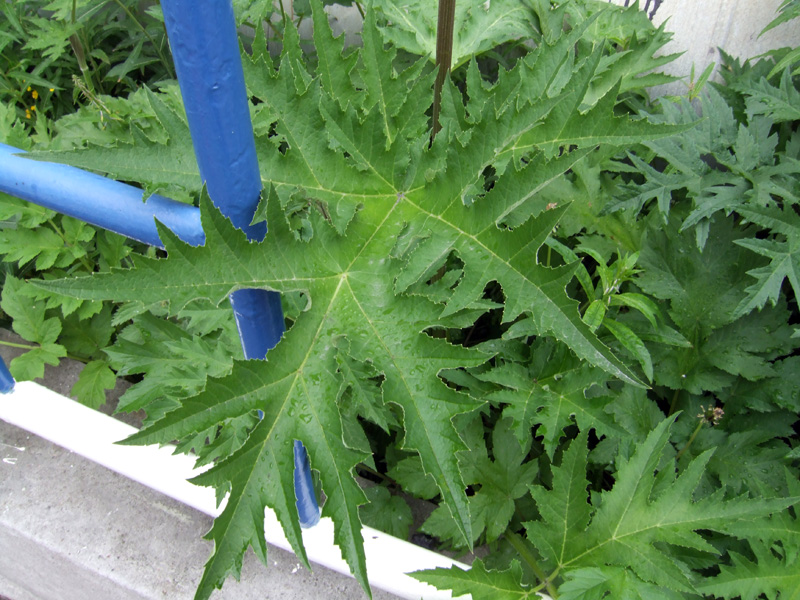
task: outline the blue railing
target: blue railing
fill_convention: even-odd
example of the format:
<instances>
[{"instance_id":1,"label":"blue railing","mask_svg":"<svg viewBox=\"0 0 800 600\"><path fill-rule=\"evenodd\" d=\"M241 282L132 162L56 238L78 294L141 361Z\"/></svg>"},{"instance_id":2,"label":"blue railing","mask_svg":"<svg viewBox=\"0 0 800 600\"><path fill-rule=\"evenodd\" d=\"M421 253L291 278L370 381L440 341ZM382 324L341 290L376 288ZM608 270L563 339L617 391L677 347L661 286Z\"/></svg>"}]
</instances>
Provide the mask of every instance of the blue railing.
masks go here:
<instances>
[{"instance_id":1,"label":"blue railing","mask_svg":"<svg viewBox=\"0 0 800 600\"><path fill-rule=\"evenodd\" d=\"M266 223L251 225L260 197L262 187L256 154L232 5L230 1L162 0L161 4L201 177L214 204L253 240L262 240L266 232ZM155 195L142 202L142 190L69 166L28 160L20 150L0 144L0 190L7 193L151 245L162 246L154 220L158 219L183 240L194 245L202 245L204 237L197 208ZM245 358L264 359L268 351L278 343L285 329L279 294L257 289L244 289L232 293L230 298ZM295 491L300 524L308 528L318 522L320 513L312 483L308 455L302 442L294 442L295 466ZM0 386L13 387L13 380L4 365L0 369Z\"/></svg>"}]
</instances>

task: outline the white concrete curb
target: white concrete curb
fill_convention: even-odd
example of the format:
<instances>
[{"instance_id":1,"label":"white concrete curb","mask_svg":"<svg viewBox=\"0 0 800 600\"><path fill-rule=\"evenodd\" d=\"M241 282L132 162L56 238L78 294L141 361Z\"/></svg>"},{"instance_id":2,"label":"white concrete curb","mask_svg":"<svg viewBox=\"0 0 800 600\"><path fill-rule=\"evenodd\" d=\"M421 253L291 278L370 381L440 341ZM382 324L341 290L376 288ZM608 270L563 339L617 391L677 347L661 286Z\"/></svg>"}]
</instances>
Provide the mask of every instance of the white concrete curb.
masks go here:
<instances>
[{"instance_id":1,"label":"white concrete curb","mask_svg":"<svg viewBox=\"0 0 800 600\"><path fill-rule=\"evenodd\" d=\"M139 447L114 444L135 432L135 428L82 405L33 382L19 382L12 393L0 397L0 419L52 442L211 516L217 516L221 509L217 508L213 490L196 486L185 480L201 472L194 469L194 460L189 456L172 454L174 448L150 446ZM465 569L469 567L444 556L406 542L371 528L364 527L363 533L370 585L410 600L435 600L452 598L451 592L442 592L405 574L422 569L457 566ZM325 517L317 526L303 531L303 539L310 560L345 575L350 575L348 566L342 559L338 547L333 544L333 522ZM270 544L292 552L273 511L266 509L266 537ZM457 597L468 600L470 595Z\"/></svg>"}]
</instances>

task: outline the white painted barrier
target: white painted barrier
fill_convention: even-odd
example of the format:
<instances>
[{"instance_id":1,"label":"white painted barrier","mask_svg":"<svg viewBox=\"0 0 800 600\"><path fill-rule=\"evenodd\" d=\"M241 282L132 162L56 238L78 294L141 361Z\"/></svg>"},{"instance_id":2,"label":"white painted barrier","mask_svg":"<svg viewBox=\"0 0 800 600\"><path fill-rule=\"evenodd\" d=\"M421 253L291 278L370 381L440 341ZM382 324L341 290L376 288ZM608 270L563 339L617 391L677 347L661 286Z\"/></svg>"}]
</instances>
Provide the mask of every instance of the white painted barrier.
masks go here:
<instances>
[{"instance_id":1,"label":"white painted barrier","mask_svg":"<svg viewBox=\"0 0 800 600\"><path fill-rule=\"evenodd\" d=\"M174 448L169 446L124 446L114 444L137 431L133 427L82 405L33 382L18 382L13 392L0 397L0 419L54 443L213 517L222 511L217 508L213 489L194 486L186 480L202 471L194 470L194 461L189 455L173 454ZM410 600L441 600L453 598L450 592L439 591L406 575L417 570L457 566L465 569L469 567L449 558L368 527L362 529L370 585ZM303 530L303 540L309 559L313 562L349 576L349 570L333 540L333 522L326 517L315 527ZM265 524L267 542L291 552L291 548L273 511L267 508ZM468 600L468 595L457 598Z\"/></svg>"}]
</instances>

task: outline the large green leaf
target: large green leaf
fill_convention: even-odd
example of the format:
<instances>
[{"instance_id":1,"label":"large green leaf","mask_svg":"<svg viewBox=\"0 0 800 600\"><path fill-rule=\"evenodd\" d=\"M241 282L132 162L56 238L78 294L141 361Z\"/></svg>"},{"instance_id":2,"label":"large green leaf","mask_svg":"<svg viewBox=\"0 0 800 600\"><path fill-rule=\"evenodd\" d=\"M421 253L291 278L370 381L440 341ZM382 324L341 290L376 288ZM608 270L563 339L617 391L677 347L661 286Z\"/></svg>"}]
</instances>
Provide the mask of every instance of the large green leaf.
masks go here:
<instances>
[{"instance_id":1,"label":"large green leaf","mask_svg":"<svg viewBox=\"0 0 800 600\"><path fill-rule=\"evenodd\" d=\"M581 36L580 26L551 45L543 44L490 87L482 82L474 64L469 68L467 102L452 84L445 87L441 132L431 145L426 112L432 97L432 73L423 60L398 73L393 50L384 48L368 13L358 65L325 30L320 8L315 7L317 53L327 55L318 72L309 71L293 27L284 29L284 51L278 65L263 51L244 59L247 86L256 103L255 127L263 180L269 192L261 214L266 215L270 232L262 243L251 243L205 200L200 201L206 246L189 247L161 226L168 259L134 258L135 269L43 284L55 291L87 298L136 301L148 306L168 300L172 316L198 298L219 305L234 289L253 288L304 294L310 302L265 361L235 362L230 376L208 382L205 389L132 438L136 444L195 438L220 423L264 413L247 438L195 481L231 495L210 534L216 544L197 595L203 599L231 573L237 574L248 544L264 561L263 507L273 507L298 555L304 558L294 501L292 446L295 439L305 443L326 495L323 513L334 517L336 541L357 578L367 588L358 506L366 501L351 472L366 456L352 441L352 423L344 429L339 405L344 387L357 396L356 413L389 425L384 402L402 416L403 448L418 453L423 470L431 475L466 544L472 542L471 517L458 455L466 448L451 419L482 404L441 382L441 371L478 366L489 357L479 349L452 345L428 330L469 325L487 308L483 288L498 281L505 296L503 321L527 318L541 335L551 335L565 342L578 357L626 382L642 384L584 323L565 290L575 266L550 269L539 264L536 254L569 205L547 206L536 192L568 170L598 144L657 138L680 129L614 115L613 93L582 114L577 110L600 66L599 53L578 59L566 51ZM150 142L132 145L131 165L151 151ZM177 152L172 134L160 153ZM369 380L354 388L358 377Z\"/></svg>"}]
</instances>

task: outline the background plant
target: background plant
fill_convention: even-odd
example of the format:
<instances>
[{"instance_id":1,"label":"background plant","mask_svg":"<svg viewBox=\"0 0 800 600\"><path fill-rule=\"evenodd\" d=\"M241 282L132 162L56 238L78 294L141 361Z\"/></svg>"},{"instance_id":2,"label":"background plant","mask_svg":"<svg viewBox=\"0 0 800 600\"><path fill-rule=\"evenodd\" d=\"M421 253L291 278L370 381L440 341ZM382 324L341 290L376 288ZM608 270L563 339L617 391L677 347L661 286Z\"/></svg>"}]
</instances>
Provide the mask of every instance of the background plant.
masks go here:
<instances>
[{"instance_id":1,"label":"background plant","mask_svg":"<svg viewBox=\"0 0 800 600\"><path fill-rule=\"evenodd\" d=\"M649 106L644 87L665 78L645 73L666 36L635 12L590 2L530 3L524 20L534 44L522 44L507 33L492 42L474 41L481 55L456 67L442 94L441 132L430 142L428 114L433 72L426 53L394 33L404 52L384 47L386 9L368 13L361 50L345 50L332 38L318 4L311 5L316 52L303 52L288 20L277 29L283 56L273 62L266 34L258 30L244 61L267 195L261 211L271 231L263 245L249 245L204 201L205 248L189 249L166 233L168 258L132 256L136 269L36 285L51 298L116 299L111 318L124 328L102 354L125 373L145 375L123 398L122 409L146 408L150 425L135 438L142 443L174 440L216 466L198 481L232 495L210 534L216 545L197 595L204 598L233 571L248 543L265 559L259 512L265 503L275 508L300 557L304 556L293 511L290 439L304 439L319 473L338 540L357 577L365 584L359 519L378 524L388 514L408 515L398 490L438 504L422 530L456 551L486 543L490 552L469 571L443 570L418 574L425 581L479 598L528 597L540 589L562 598L774 597L799 585L791 568L796 554L797 444L796 298L791 264L795 232L797 85L790 72L770 74L788 51L745 66L730 61L728 83L703 99L703 120L687 105ZM94 121L85 142L69 117L47 156L196 201L203 190L179 169L191 147L174 86L155 94L143 90L118 103L132 119ZM238 345L224 302L232 276L241 283L283 291L289 331L266 364L230 360ZM43 348L52 341L52 312L14 318L39 328ZM354 472L375 479L368 503L351 478ZM183 260L204 266L205 280L186 280ZM149 167L154 148L168 157L157 180ZM466 35L482 31L473 12L463 23ZM9 298L33 288L10 278ZM24 118L15 114L6 129L15 132Z\"/></svg>"}]
</instances>

